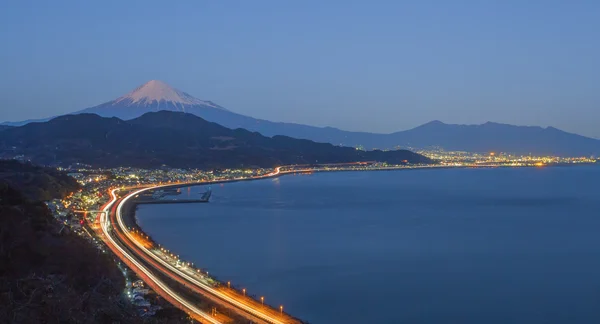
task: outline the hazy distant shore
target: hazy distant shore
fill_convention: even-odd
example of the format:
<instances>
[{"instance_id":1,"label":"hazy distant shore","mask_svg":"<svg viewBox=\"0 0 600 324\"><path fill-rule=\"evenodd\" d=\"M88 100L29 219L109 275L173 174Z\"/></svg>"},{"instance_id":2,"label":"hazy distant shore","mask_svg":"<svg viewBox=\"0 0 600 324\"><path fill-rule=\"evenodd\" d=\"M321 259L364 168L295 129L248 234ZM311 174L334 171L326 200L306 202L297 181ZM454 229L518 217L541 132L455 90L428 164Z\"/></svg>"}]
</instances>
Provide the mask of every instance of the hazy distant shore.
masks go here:
<instances>
[{"instance_id":1,"label":"hazy distant shore","mask_svg":"<svg viewBox=\"0 0 600 324\"><path fill-rule=\"evenodd\" d=\"M262 180L297 174L306 174L332 172L371 172L421 170L452 169L483 169L506 168L537 168L560 167L574 167L581 166L600 165L600 163L580 163L576 164L560 163L541 166L530 165L522 166L500 165L482 165L476 166L472 165L458 166L444 166L428 165L409 167L404 166L400 167L385 167L369 169L334 169L322 170L318 169L301 171L283 171L277 174L271 175L267 175L256 178L235 179L221 180L187 183L183 183L168 185L161 185L160 189L179 188L213 185L215 184L254 181ZM142 231L139 225L136 212L138 204L134 201L126 203L123 207L126 211L124 220ZM164 203L166 204L181 203L191 203L187 201L174 199ZM160 205L160 202L155 203ZM200 203L198 202L190 202L193 203Z\"/></svg>"}]
</instances>

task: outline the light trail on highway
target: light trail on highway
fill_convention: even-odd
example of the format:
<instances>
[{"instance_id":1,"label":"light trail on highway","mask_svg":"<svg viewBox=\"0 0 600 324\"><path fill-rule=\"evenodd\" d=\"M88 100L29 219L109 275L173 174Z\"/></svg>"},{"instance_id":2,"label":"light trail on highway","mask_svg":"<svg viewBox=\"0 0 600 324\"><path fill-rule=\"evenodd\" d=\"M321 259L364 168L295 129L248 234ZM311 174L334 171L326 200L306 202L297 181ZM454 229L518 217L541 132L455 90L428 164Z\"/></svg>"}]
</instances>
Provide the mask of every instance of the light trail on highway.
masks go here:
<instances>
[{"instance_id":1,"label":"light trail on highway","mask_svg":"<svg viewBox=\"0 0 600 324\"><path fill-rule=\"evenodd\" d=\"M116 220L116 208L113 207L108 217L109 217L108 223L113 225L115 237L119 242L124 244L135 257L149 265L152 268L167 276L171 279L181 284L185 287L202 296L224 306L226 308L236 308L229 303L212 294L190 282L186 279L174 273L168 268L154 259L143 251L129 238L121 231ZM259 324L269 324L269 322L239 309L237 312L254 323ZM134 240L136 233L132 233ZM197 275L194 272L192 276Z\"/></svg>"},{"instance_id":2,"label":"light trail on highway","mask_svg":"<svg viewBox=\"0 0 600 324\"><path fill-rule=\"evenodd\" d=\"M120 189L113 189L111 192L111 201L105 205L100 220L102 230L106 238L116 250L120 252L122 256L126 258L167 294L172 298L188 309L190 311L199 316L208 323L221 324L221 323L208 314L202 311L170 289L170 288L154 275L134 258L127 253L110 235L108 226L110 225L106 216L110 211L110 209L117 200L116 192Z\"/></svg>"},{"instance_id":3,"label":"light trail on highway","mask_svg":"<svg viewBox=\"0 0 600 324\"><path fill-rule=\"evenodd\" d=\"M172 299L171 303L179 308L183 308L186 312L195 314L197 319L211 323L220 323L219 321L197 308L190 302L176 293L138 261L137 257L141 257L143 261L179 283L201 294L215 298L228 307L237 308L239 313L257 323L287 324L301 322L275 310L262 304L255 307L251 303L222 292L180 270L151 251L136 240L125 225L122 218L122 208L128 200L146 191L165 187L197 185L208 185L212 182L187 182L183 183L173 183L153 185L129 193L120 201L115 192L121 190L135 189L135 187L109 189L111 200L98 211L100 215L99 219L102 231L106 237L105 241L117 256L124 261L128 261L168 296ZM265 174L248 178L237 178L217 181L212 183L220 183L271 178L286 174L311 172L311 169L300 169L281 171L282 167L276 167L272 172ZM113 228L120 240L119 244L111 235L110 227L118 225L119 230ZM120 246L123 242L135 255ZM112 215L111 210L117 201L119 202ZM113 215L117 224L110 223Z\"/></svg>"},{"instance_id":4,"label":"light trail on highway","mask_svg":"<svg viewBox=\"0 0 600 324\"><path fill-rule=\"evenodd\" d=\"M117 206L116 211L116 220L119 227L124 234L128 237L130 242L132 242L144 253L180 277L207 292L250 314L270 323L279 324L290 323L287 321L283 321L232 297L200 281L175 267L159 257L136 240L125 225L122 218L122 208L128 200L146 191L169 186L173 184L168 185L161 185L144 188L130 193L121 200ZM277 167L273 172L262 176L254 177L256 179L271 177L279 175L281 167ZM110 192L116 203L116 197L115 193L117 189Z\"/></svg>"}]
</instances>

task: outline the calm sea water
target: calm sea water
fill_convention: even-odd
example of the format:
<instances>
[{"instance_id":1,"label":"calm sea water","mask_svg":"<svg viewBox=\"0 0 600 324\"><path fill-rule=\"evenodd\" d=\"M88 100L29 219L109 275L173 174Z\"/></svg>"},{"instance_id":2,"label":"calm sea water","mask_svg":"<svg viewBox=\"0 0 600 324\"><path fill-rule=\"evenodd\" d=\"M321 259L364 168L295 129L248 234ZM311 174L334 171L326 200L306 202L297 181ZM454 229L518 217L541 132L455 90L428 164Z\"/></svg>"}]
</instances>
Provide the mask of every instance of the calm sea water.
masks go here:
<instances>
[{"instance_id":1,"label":"calm sea water","mask_svg":"<svg viewBox=\"0 0 600 324\"><path fill-rule=\"evenodd\" d=\"M213 196L210 204L148 205L139 208L139 224L159 242L223 280L229 280L277 306L281 304L292 314L315 323L600 323L600 166L511 169L460 169L316 174L212 186ZM205 188L183 189L184 196L197 197Z\"/></svg>"}]
</instances>

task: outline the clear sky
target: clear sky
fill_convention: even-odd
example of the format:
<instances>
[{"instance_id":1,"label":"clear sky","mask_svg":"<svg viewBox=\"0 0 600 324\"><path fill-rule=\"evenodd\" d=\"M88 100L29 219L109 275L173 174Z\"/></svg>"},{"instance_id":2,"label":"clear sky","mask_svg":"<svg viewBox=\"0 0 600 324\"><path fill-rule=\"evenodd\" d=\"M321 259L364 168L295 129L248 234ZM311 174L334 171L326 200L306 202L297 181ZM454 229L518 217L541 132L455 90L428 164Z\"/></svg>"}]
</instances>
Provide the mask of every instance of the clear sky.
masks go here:
<instances>
[{"instance_id":1,"label":"clear sky","mask_svg":"<svg viewBox=\"0 0 600 324\"><path fill-rule=\"evenodd\" d=\"M552 126L594 137L600 137L600 1L507 0L439 1L416 0L412 1L245 1L150 1L51 1L5 0L0 2L0 120L19 120L63 114L109 101L152 79L162 80L201 99L211 100L233 111L259 118L374 132L388 132L407 129L435 119L450 123L479 123L491 121L525 125Z\"/></svg>"}]
</instances>

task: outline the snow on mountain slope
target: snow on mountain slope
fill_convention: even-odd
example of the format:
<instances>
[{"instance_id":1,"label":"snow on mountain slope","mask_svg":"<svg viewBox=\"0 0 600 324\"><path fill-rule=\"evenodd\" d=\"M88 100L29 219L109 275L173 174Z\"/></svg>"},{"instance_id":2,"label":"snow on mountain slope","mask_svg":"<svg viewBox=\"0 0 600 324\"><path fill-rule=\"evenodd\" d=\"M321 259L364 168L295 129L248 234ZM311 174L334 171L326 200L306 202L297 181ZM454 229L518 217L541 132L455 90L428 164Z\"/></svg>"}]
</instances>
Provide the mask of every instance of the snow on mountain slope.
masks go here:
<instances>
[{"instance_id":1,"label":"snow on mountain slope","mask_svg":"<svg viewBox=\"0 0 600 324\"><path fill-rule=\"evenodd\" d=\"M151 105L155 102L159 102L163 101L168 103L179 104L183 106L188 105L199 105L221 109L223 108L209 101L204 101L196 98L186 93L173 88L161 81L157 80L151 80L127 94L114 100L113 105L121 103L127 103L131 105L136 104L137 106L144 105Z\"/></svg>"},{"instance_id":2,"label":"snow on mountain slope","mask_svg":"<svg viewBox=\"0 0 600 324\"><path fill-rule=\"evenodd\" d=\"M211 111L228 112L226 109L210 101L201 100L186 93L173 88L161 81L155 80L151 80L125 95L103 104L75 112L74 114L87 113L93 113L105 117L116 117L124 119L130 119L138 117L147 112L165 110L195 113L192 111L204 110Z\"/></svg>"},{"instance_id":3,"label":"snow on mountain slope","mask_svg":"<svg viewBox=\"0 0 600 324\"><path fill-rule=\"evenodd\" d=\"M350 132L328 127L318 127L289 123L276 122L259 119L235 113L211 102L198 99L186 93L173 88L160 81L152 80L123 96L100 105L75 112L72 114L92 113L105 117L117 117L124 120L136 118L150 112L164 110L190 113L231 129L242 128L269 136L280 135L347 146L362 146L366 148L380 148L413 147L420 148L436 146L451 150L478 152L499 151L516 153L572 156L593 155L600 155L600 141L550 128L510 126L491 123L480 125L450 125L437 121L431 122L413 129L389 134L378 134L359 132ZM47 119L5 124L17 126L36 121L43 121Z\"/></svg>"}]
</instances>

